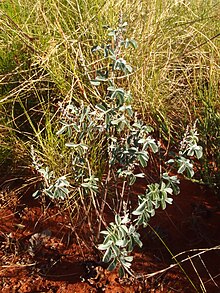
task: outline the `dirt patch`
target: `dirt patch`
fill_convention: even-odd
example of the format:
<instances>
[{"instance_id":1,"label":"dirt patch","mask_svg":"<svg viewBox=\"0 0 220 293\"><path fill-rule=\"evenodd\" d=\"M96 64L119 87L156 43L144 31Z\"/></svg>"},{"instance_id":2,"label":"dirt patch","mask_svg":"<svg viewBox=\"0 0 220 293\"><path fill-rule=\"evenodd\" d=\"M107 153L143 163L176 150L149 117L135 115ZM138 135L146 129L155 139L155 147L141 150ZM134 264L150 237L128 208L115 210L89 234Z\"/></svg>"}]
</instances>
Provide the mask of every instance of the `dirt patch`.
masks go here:
<instances>
[{"instance_id":1,"label":"dirt patch","mask_svg":"<svg viewBox=\"0 0 220 293\"><path fill-rule=\"evenodd\" d=\"M61 213L57 207L50 205L45 209L29 195L20 198L12 192L8 194L1 193L0 222L0 286L1 292L52 292L172 292L202 292L201 285L209 292L220 292L220 249L210 249L217 246L220 242L219 224L220 220L220 203L217 197L203 186L184 181L181 185L181 194L175 197L173 205L168 207L165 211L158 211L155 217L150 222L150 226L141 231L142 238L144 245L142 249L135 249L134 256L133 270L140 276L156 273L153 277L142 279L136 279L129 277L120 280L116 272L108 272L105 265L100 261L100 257L94 247L90 246L88 241L82 241L83 237L77 237L72 228L69 217ZM181 252L185 252L175 259L181 263L181 268L177 265L165 270L177 262L171 257ZM136 186L136 194L141 190L141 186ZM84 236L89 232L83 229Z\"/></svg>"}]
</instances>

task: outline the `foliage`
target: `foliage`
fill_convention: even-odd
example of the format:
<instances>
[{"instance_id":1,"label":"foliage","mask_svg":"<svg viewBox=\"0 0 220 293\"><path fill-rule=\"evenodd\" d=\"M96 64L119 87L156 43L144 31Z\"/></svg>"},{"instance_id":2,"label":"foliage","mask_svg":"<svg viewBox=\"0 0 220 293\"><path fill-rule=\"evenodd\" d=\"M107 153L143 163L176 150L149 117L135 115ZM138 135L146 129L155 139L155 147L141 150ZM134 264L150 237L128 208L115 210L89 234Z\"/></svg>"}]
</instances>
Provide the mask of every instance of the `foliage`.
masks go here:
<instances>
[{"instance_id":1,"label":"foliage","mask_svg":"<svg viewBox=\"0 0 220 293\"><path fill-rule=\"evenodd\" d=\"M103 257L103 261L110 262L111 260L110 269L116 267L116 259L119 265L119 273L122 277L125 271L131 273L130 269L132 258L129 258L129 261L121 261L121 257L120 252L117 246L118 241L124 244L123 249L123 256L127 256L131 252L136 244L141 245L137 231L142 224L145 228L146 227L150 218L155 215L156 209L160 208L165 209L168 204L172 204L173 198L170 196L179 194L180 190L178 186L180 182L177 176L170 176L168 172L161 174L161 179L159 183L152 183L148 185L145 191L145 194L138 195L138 207L131 214L137 218L129 220L127 222L135 223L131 229L136 236L135 241L124 240L130 237L130 228L124 230L124 234L120 234L117 229L123 230L117 227L121 224L120 217L117 213L115 217L115 223L111 223L107 230L101 232L105 235L104 242L99 247L100 250L105 250L105 253ZM198 160L202 155L202 150L201 146L197 145L197 133L194 125L190 132L187 131L185 136L180 145L185 147L183 152L183 147L179 152L180 156L174 159L170 159L167 163L175 163L180 166L177 171L179 173L185 173L191 177L194 175L193 164L190 160L192 156L191 149L192 151L192 142L195 149L200 151L195 154ZM134 176L138 176L141 174L131 174ZM190 159L184 156L182 155L190 156ZM130 154L131 158L134 154ZM128 214L125 215L128 219Z\"/></svg>"},{"instance_id":2,"label":"foliage","mask_svg":"<svg viewBox=\"0 0 220 293\"><path fill-rule=\"evenodd\" d=\"M63 176L57 179L55 179L52 171L50 171L48 167L44 168L40 165L39 161L35 153L33 146L31 148L32 159L33 161L33 166L36 170L41 176L42 180L41 185L38 190L34 192L32 196L35 198L37 198L42 195L47 196L52 200L63 200L68 196L69 190L70 185L66 178L66 176Z\"/></svg>"},{"instance_id":3,"label":"foliage","mask_svg":"<svg viewBox=\"0 0 220 293\"><path fill-rule=\"evenodd\" d=\"M16 1L1 3L0 19L1 25L0 61L1 103L5 108L4 128L14 128L9 136L13 137L28 150L32 143L42 163L37 170L42 179L41 192L53 199L64 199L71 195L73 190L79 192L82 199L91 199L97 211L98 218L102 219L109 184L113 186L110 176L123 181L123 186L132 186L138 178L146 178L145 170L152 155L162 157L160 145L153 137L153 129L149 123L159 128L163 139L176 145L184 132L186 123L193 126L187 130L179 150L167 160L165 172L160 172L160 180L147 185L145 193L138 196L138 207L133 211L129 211L129 221L126 226L133 225L137 230L139 225L145 225L158 207L165 208L172 200L172 195L179 194L178 177L169 175L175 172L192 177L194 173L192 155L201 158L202 150L198 144L198 136L194 122L196 118L206 157L203 157L203 181L216 185L219 180L210 170L209 159L217 175L219 164L219 98L219 65L219 17L216 12L219 7L219 1L202 1L200 6L195 0L185 5L184 1L148 1L141 3L137 1L102 1L98 3L90 0L82 2L55 0L47 2L41 0L31 6L29 0ZM103 22L115 25L121 7L131 23L128 33L129 38L122 37L128 24L120 19L118 29L106 27L108 35L104 44L93 46L104 38L102 27ZM119 205L113 208L116 215L122 219L121 215L125 187L119 194ZM119 262L119 267L123 270L119 251L115 259L112 251L111 260ZM2 154L0 158L8 156L8 147L4 141ZM103 184L104 170L109 174ZM134 51L137 47L133 34L138 40L138 50ZM130 249L128 255L124 248L125 257L130 257ZM133 68L127 60L132 60Z\"/></svg>"},{"instance_id":4,"label":"foliage","mask_svg":"<svg viewBox=\"0 0 220 293\"><path fill-rule=\"evenodd\" d=\"M115 216L115 222L110 223L110 224L106 231L101 232L105 237L103 244L100 244L98 248L105 251L105 253L103 257L103 261L109 263L108 270L114 270L118 264L120 265L119 270L119 277L123 277L126 271L130 272L129 268L130 268L133 257L128 255L132 251L135 244L139 245L139 247L142 247L142 243L140 240L140 234L136 230L135 226L134 226L129 218L129 214L125 213L122 217L117 214Z\"/></svg>"},{"instance_id":5,"label":"foliage","mask_svg":"<svg viewBox=\"0 0 220 293\"><path fill-rule=\"evenodd\" d=\"M219 1L200 1L199 6L197 0L190 1L186 6L184 1L147 1L140 4L138 1L98 1L72 1L54 0L47 2L40 0L36 3L25 0L3 1L0 6L1 37L0 48L0 77L1 105L6 107L5 116L9 118L0 123L12 129L17 145L22 144L26 150L25 159L30 146L26 141L30 139L36 150L42 157L42 161L57 173L66 168L69 154L57 139L54 129L58 123L59 118L56 114L58 100L64 103L68 100L79 106L83 100L84 105L93 104L102 101L106 89L104 85L98 90L90 85L90 80L97 79L98 75L103 79L105 65L102 58L106 45L95 46L97 54L93 54L91 49L94 43L100 43L104 38L109 46L108 38L117 38L118 30L107 28L110 36L105 37L102 27L104 22L114 26L118 20L118 12L123 6L123 11L130 24L127 34L129 37L122 40L122 45L128 50L118 58L122 67L126 65L130 71L129 64L120 62L128 57L135 69L124 80L120 79L120 87L129 82L129 88L133 94L132 107L143 115L145 121L159 128L164 139L174 143L180 139L185 129L185 125L198 119L198 126L205 150L203 160L203 181L213 185L218 183L219 156L217 151L219 147L219 82L218 62L219 58L219 19L218 15ZM139 48L133 55L132 51L136 44L133 40L134 35ZM98 68L101 73L95 76L98 63ZM96 164L104 154L100 153ZM64 159L58 160L61 152ZM5 157L8 152L3 152Z\"/></svg>"},{"instance_id":6,"label":"foliage","mask_svg":"<svg viewBox=\"0 0 220 293\"><path fill-rule=\"evenodd\" d=\"M106 100L111 100L108 105L104 102L96 107L106 115L105 120L105 124L110 143L109 154L109 165L114 171L114 166L121 166L117 171L118 176L123 178L125 183L127 179L130 185L134 184L137 177L144 177L144 173L135 173L135 167L146 167L151 153L159 153L159 144L149 134L153 129L149 126L144 124L144 122L136 119L137 115L133 111L129 103L131 99L131 94L129 91L129 102L124 98L126 91L122 87L118 88L115 82L116 70L120 70L124 74L133 72L131 66L127 69L125 60L120 58L121 48L125 43L122 34L124 30L125 24L121 24L117 30L110 30L109 36L113 37L113 46L108 45L104 47L104 59L110 56L111 62L108 68L111 68L111 74L107 70L107 76L112 76L107 79L101 79L99 75L91 83L97 87L102 82L109 82L111 87L107 87L108 94ZM155 210L159 208L165 209L167 204L172 204L173 199L169 196L179 193L179 181L176 176L170 176L167 172L161 175L160 183L152 183L148 185L145 194L138 195L138 207L131 214L137 218L129 220L129 214L125 212L124 218L117 214L115 216L115 223L110 223L106 230L101 232L104 236L104 243L99 245L99 249L105 251L102 261L110 262L109 269L114 269L118 263L119 267L119 274L122 278L127 270L131 274L130 267L133 259L129 254L134 249L135 244L142 245L137 230L141 225L146 226L150 218L155 215ZM198 145L198 135L195 124L189 131L188 127L180 146L181 146L178 157L170 160L166 163L176 163L178 166L178 173L182 173L186 172L191 178L194 175L193 164L189 158L195 155L199 160L202 156L202 147ZM102 47L96 47L96 51ZM125 113L128 108L129 112Z\"/></svg>"},{"instance_id":7,"label":"foliage","mask_svg":"<svg viewBox=\"0 0 220 293\"><path fill-rule=\"evenodd\" d=\"M62 128L57 131L57 135L65 135L70 141L66 143L66 147L71 148L73 177L75 186L81 190L81 194L87 196L91 195L97 215L102 218L104 209L99 209L97 198L99 191L99 179L91 168L90 155L94 141L98 138L104 142L104 152L108 159L108 172L112 173L117 179L122 178L124 184L133 185L138 177L144 178L145 174L136 171L147 166L151 154L160 154L160 144L150 134L154 129L138 118L138 113L134 112L131 103L132 97L131 92L116 84L120 73L123 78L132 73L132 67L121 57L123 48L127 48L130 43L136 49L135 41L124 40L123 35L126 25L120 18L119 29L108 29L108 34L113 40L105 46L97 46L92 48L93 52L102 52L107 63L106 67L101 71L97 69L97 77L89 82L96 87L106 83L107 94L101 102L92 107L81 104L79 108L70 103L65 107L61 106ZM145 193L138 196L138 207L130 213L135 219L129 219L129 213L125 208L123 217L119 214L124 203L122 192L120 205L115 215L115 222L110 223L106 230L101 232L104 236L104 242L98 246L101 251L105 251L103 261L110 262L108 269L112 270L118 265L120 277L124 276L125 272L131 273L130 268L133 258L130 254L133 250L135 244L142 245L137 231L141 225L145 227L158 208L165 209L167 204L172 204L172 195L179 193L179 181L176 176L170 176L168 172L161 174L160 182L148 184ZM196 130L196 123L192 128L187 130L181 143L178 156L168 161L167 166L173 164L178 166L178 173L187 173L191 178L194 174L191 157L195 155L199 160L202 155L202 147L197 145L198 139L198 134ZM68 193L69 185L65 178L59 178L54 185L49 185L51 175L48 170L40 169L39 172L43 175L48 187L42 191L51 197L51 192L56 191L56 198L59 194L62 200ZM106 192L111 181L107 179L104 187Z\"/></svg>"}]
</instances>

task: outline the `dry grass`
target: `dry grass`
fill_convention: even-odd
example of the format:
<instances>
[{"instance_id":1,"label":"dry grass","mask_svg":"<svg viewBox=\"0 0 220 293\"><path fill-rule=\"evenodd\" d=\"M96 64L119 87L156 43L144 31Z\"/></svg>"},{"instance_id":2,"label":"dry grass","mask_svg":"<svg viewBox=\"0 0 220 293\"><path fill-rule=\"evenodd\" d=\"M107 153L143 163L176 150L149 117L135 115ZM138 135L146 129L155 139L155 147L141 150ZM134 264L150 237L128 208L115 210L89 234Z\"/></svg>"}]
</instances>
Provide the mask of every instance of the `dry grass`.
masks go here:
<instances>
[{"instance_id":1,"label":"dry grass","mask_svg":"<svg viewBox=\"0 0 220 293\"><path fill-rule=\"evenodd\" d=\"M219 138L220 107L219 100L219 44L219 16L220 6L219 1L205 0L181 1L162 0L150 1L125 0L115 1L85 1L53 0L47 1L39 0L32 3L26 0L17 0L13 1L3 1L0 5L1 38L0 43L0 81L1 89L0 111L5 117L0 123L10 130L10 142L18 142L29 152L30 144L34 144L45 164L50 166L57 174L64 173L60 169L68 171L69 157L62 140L58 139L55 133L59 126L58 101L74 101L78 106L81 102L93 104L104 97L104 89L98 90L90 85L89 79L93 78L99 62L91 53L91 47L107 40L103 25L117 26L119 11L123 8L123 19L129 23L127 37L135 38L138 44L136 52L128 50L126 58L133 66L135 70L124 85L130 88L134 98L133 106L143 115L144 119L154 125L165 139L172 142L183 133L187 124L191 124L197 119L207 158L203 163L204 180L214 183L218 180L208 178L210 171L208 160L213 161L218 170L220 158L216 151L220 145ZM1 157L5 156L5 149L10 145L6 136L1 136Z\"/></svg>"}]
</instances>

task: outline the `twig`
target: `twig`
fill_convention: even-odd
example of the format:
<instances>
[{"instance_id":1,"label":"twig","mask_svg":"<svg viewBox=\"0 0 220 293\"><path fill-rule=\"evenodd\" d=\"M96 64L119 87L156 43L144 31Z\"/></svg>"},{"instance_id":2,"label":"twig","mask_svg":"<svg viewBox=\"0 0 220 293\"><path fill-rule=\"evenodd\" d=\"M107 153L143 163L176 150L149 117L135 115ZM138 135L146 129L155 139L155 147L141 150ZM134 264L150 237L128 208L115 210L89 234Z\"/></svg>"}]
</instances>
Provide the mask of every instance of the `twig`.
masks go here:
<instances>
[{"instance_id":1,"label":"twig","mask_svg":"<svg viewBox=\"0 0 220 293\"><path fill-rule=\"evenodd\" d=\"M178 263L172 264L169 266L163 269L156 272L144 275L138 275L135 277L139 278L143 278L147 279L157 275L165 272L171 269L179 266L179 263L182 263L188 261L189 261L189 257L188 257L184 259L178 262ZM201 255L208 251L219 249L220 249L220 245L217 246L212 248L202 249L194 249L187 251L182 252L174 256L176 258L178 256L183 254L184 253L195 251L200 251L200 252L190 257L192 259Z\"/></svg>"},{"instance_id":2,"label":"twig","mask_svg":"<svg viewBox=\"0 0 220 293\"><path fill-rule=\"evenodd\" d=\"M195 265L192 260L191 257L188 257L193 268L196 274L197 275L201 285L201 288L202 292L206 293L207 292L203 282L195 266Z\"/></svg>"},{"instance_id":3,"label":"twig","mask_svg":"<svg viewBox=\"0 0 220 293\"><path fill-rule=\"evenodd\" d=\"M0 268L14 268L19 267L17 268L22 268L34 266L38 263L34 262L36 263L28 264L20 264L6 265L0 265Z\"/></svg>"}]
</instances>

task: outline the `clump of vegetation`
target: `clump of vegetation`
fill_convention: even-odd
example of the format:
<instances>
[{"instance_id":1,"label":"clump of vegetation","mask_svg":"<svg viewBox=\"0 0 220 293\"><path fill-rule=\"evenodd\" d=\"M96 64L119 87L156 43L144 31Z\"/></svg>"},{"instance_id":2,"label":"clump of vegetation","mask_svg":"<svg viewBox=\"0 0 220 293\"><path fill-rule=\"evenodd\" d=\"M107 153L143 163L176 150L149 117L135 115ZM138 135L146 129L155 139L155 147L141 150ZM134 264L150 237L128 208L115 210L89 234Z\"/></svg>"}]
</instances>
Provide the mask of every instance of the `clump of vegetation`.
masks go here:
<instances>
[{"instance_id":1,"label":"clump of vegetation","mask_svg":"<svg viewBox=\"0 0 220 293\"><path fill-rule=\"evenodd\" d=\"M109 269L119 268L121 277L126 272L132 273L130 269L134 245L142 245L138 231L141 226L145 226L158 208L165 209L167 204L172 204L172 195L179 194L179 180L173 171L193 178L195 172L192 157L203 160L200 169L203 182L219 188L218 173L220 161L218 152L219 144L219 64L219 18L218 13L219 1L191 1L187 4L183 1L130 1L107 1L86 1L82 2L55 0L48 2L41 0L34 4L30 12L30 0L1 2L1 9L0 78L1 87L0 114L4 113L5 119L1 121L0 131L10 133L10 140L0 135L0 161L9 163L5 159L15 147L20 144L25 157L31 158L34 168L40 176L39 190L33 195L37 197L46 196L56 202L68 200L71 204L72 216L81 206L89 221L92 206L99 221L94 241L100 242L100 232L105 226L103 243L97 247L104 252L103 261L110 262ZM135 203L128 204L136 180L146 180L146 191L139 195ZM149 180L148 167L152 162L152 157L157 159L159 166L156 179ZM123 37L128 25L120 18L117 29L112 28L118 20L118 12L122 6L130 25L127 31L128 38ZM106 209L110 207L114 218L111 224L107 223L104 216ZM105 27L108 33L105 37L102 26L106 23L110 25ZM200 134L202 146L198 144L198 136L197 129ZM160 146L162 142L166 145L166 150ZM205 153L202 158L202 147ZM173 153L169 152L171 146Z\"/></svg>"},{"instance_id":2,"label":"clump of vegetation","mask_svg":"<svg viewBox=\"0 0 220 293\"><path fill-rule=\"evenodd\" d=\"M106 205L114 194L119 194L118 204L111 204L111 209L115 215L115 222L110 223L101 234L104 234L104 242L97 247L104 252L103 262L110 262L108 269L113 270L118 264L120 277L124 276L125 272L132 273L130 268L133 258L130 254L134 248L135 244L142 245L138 231L141 226L146 227L150 219L155 213L158 208L165 209L167 204L172 204L173 198L170 196L179 194L179 179L175 176L171 176L169 170L177 168L177 173L182 174L184 173L191 178L194 176L192 157L202 158L202 147L198 145L198 134L196 130L196 122L191 129L187 128L184 138L180 143L180 151L171 159L165 161L166 171L161 169L159 173L159 181L147 184L145 193L138 195L138 207L131 206L129 211L128 202L132 194L128 187L133 185L137 178L146 178L145 169L152 154L158 154L163 161L164 159L160 150L160 145L151 134L154 129L139 118L139 114L132 109L132 95L130 91L122 86L121 80L131 74L133 70L130 64L123 58L124 50L130 46L136 49L137 45L134 40L124 39L127 23L122 22L122 15L117 29L108 28L108 36L112 38L107 44L93 47L92 52L98 52L104 55L99 57L102 62L101 67L97 69L95 78L89 81L96 87L103 85L107 92L101 102L90 107L83 104L75 106L70 100L64 108L61 104L61 121L62 127L57 131L57 135L64 136L67 140L65 147L70 148L71 164L72 171L69 176L72 185L66 180L66 175L52 181L53 174L46 168L40 168L32 148L32 155L35 168L43 177L43 182L41 192L52 199L64 200L71 191L78 191L84 202L90 198L98 218L99 225L97 238L98 242L101 224L106 225L104 214ZM104 173L97 172L97 164L94 160L96 155L97 146L102 149L102 158L106 163ZM117 187L114 191L109 188L112 184L112 178L122 183L122 191ZM34 195L39 197L40 191L36 191ZM103 181L103 176L107 173L107 178ZM100 170L103 163L100 161ZM101 195L104 190L104 197Z\"/></svg>"},{"instance_id":3,"label":"clump of vegetation","mask_svg":"<svg viewBox=\"0 0 220 293\"><path fill-rule=\"evenodd\" d=\"M34 8L30 12L30 1L23 0L21 4L18 0L11 2L2 1L1 6L1 21L0 66L1 98L0 112L9 117L0 123L12 131L11 138L17 142L16 146L23 144L22 149L30 150L30 144L34 143L36 152L42 159L59 176L63 176L60 170L68 167L61 161L67 161L68 154L64 152L64 145L57 138L55 130L59 117L55 114L58 108L57 101L71 100L76 105L83 104L92 106L102 99L105 93L104 86L97 91L89 81L94 79L97 63L96 55L91 53L91 47L105 38L102 27L106 23L114 27L121 7L126 18L129 22L128 36L134 37L140 46L134 55L130 49L125 53L135 69L123 83L129 83L129 88L134 96L132 103L133 108L142 114L143 120L158 129L162 138L170 144L180 140L188 123L192 124L198 119L197 125L203 142L204 152L202 172L204 182L218 187L219 156L217 151L219 147L219 72L218 68L219 52L219 30L218 1L180 1L149 1L142 3L135 1L130 2L100 1L96 3L89 1L83 3L55 0L50 3L41 0L31 6ZM6 156L5 146L1 156ZM65 160L60 160L60 155L66 156Z\"/></svg>"}]
</instances>

